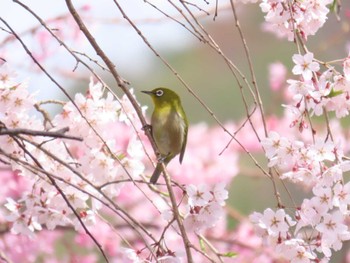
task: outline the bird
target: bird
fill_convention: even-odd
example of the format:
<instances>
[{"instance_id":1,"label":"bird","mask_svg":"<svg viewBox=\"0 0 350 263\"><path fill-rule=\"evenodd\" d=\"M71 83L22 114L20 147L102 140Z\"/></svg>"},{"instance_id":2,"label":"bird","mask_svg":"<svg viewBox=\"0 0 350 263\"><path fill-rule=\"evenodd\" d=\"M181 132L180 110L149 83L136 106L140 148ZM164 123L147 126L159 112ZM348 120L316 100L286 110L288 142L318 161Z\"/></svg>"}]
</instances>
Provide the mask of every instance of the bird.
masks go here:
<instances>
[{"instance_id":1,"label":"bird","mask_svg":"<svg viewBox=\"0 0 350 263\"><path fill-rule=\"evenodd\" d=\"M170 89L161 87L148 91L141 91L144 93L151 96L154 106L154 110L151 119L151 133L160 154L157 165L150 179L150 183L155 185L162 171L162 162L166 165L177 155L179 154L179 162L182 163L187 142L188 126L188 121L184 110L182 106L180 98L177 93Z\"/></svg>"}]
</instances>

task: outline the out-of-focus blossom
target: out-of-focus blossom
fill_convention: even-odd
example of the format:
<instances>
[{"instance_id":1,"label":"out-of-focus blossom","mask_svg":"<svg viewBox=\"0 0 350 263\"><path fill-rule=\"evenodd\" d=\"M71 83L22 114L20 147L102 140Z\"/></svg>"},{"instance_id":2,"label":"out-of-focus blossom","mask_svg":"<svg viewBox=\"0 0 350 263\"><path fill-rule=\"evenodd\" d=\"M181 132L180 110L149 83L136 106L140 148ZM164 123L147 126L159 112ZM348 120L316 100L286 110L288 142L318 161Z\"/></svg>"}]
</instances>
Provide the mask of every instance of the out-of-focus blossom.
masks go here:
<instances>
[{"instance_id":1,"label":"out-of-focus blossom","mask_svg":"<svg viewBox=\"0 0 350 263\"><path fill-rule=\"evenodd\" d=\"M269 79L270 87L272 91L277 91L281 89L285 83L286 79L287 70L285 66L280 62L277 62L270 64L268 69L269 71Z\"/></svg>"}]
</instances>

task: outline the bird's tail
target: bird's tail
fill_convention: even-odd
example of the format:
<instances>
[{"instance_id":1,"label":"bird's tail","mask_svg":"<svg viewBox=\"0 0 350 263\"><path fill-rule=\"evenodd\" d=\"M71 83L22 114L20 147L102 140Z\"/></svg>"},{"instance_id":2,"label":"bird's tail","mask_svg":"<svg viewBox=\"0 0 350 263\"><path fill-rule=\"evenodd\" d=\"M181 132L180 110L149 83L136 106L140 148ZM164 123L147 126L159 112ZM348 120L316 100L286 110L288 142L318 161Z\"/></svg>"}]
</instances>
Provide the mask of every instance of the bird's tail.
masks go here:
<instances>
[{"instance_id":1,"label":"bird's tail","mask_svg":"<svg viewBox=\"0 0 350 263\"><path fill-rule=\"evenodd\" d=\"M157 163L157 165L150 179L150 183L153 184L155 184L158 180L162 171L162 167L161 163Z\"/></svg>"},{"instance_id":2,"label":"bird's tail","mask_svg":"<svg viewBox=\"0 0 350 263\"><path fill-rule=\"evenodd\" d=\"M162 164L163 162L166 167L167 165L174 156L173 155L169 155L161 161L158 161L157 165L150 179L150 183L153 184L155 184L158 180L162 172Z\"/></svg>"},{"instance_id":3,"label":"bird's tail","mask_svg":"<svg viewBox=\"0 0 350 263\"><path fill-rule=\"evenodd\" d=\"M160 159L162 160L158 160L158 162L156 168L153 173L150 180L149 180L151 184L155 184L158 180L159 177L163 170L162 168L162 164L163 162L166 167L170 161L170 160L174 158L174 155L167 154L169 155Z\"/></svg>"}]
</instances>

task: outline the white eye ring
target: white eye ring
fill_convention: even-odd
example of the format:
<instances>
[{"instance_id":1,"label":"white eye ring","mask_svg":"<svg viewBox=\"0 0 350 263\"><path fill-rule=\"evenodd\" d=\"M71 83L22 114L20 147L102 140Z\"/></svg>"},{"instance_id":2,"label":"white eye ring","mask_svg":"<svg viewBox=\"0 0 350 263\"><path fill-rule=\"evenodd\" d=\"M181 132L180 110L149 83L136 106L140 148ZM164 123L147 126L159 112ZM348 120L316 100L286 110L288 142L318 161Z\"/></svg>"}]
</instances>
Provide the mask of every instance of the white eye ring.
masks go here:
<instances>
[{"instance_id":1,"label":"white eye ring","mask_svg":"<svg viewBox=\"0 0 350 263\"><path fill-rule=\"evenodd\" d=\"M156 96L160 97L164 94L163 90L158 90L155 92Z\"/></svg>"}]
</instances>

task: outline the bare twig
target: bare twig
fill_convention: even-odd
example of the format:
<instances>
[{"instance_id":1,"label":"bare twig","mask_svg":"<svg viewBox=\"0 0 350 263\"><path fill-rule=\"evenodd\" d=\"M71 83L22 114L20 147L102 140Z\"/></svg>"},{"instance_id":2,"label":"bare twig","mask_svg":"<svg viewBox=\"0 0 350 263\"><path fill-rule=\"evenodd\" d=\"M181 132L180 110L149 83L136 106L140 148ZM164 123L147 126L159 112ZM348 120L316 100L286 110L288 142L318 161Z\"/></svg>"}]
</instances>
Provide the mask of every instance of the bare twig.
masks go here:
<instances>
[{"instance_id":1,"label":"bare twig","mask_svg":"<svg viewBox=\"0 0 350 263\"><path fill-rule=\"evenodd\" d=\"M265 136L267 136L267 131L265 119L263 106L258 87L256 79L255 72L253 66L252 61L247 43L246 42L243 32L240 25L236 11L235 5L233 0L230 0L231 5L235 21L236 26L240 35L240 39L242 40L245 52L249 66L250 71L253 85L258 104L260 111L261 118L262 120L265 133ZM260 142L260 139L258 135L257 133L257 137Z\"/></svg>"},{"instance_id":2,"label":"bare twig","mask_svg":"<svg viewBox=\"0 0 350 263\"><path fill-rule=\"evenodd\" d=\"M12 263L12 261L7 257L3 251L0 251L0 261L6 263Z\"/></svg>"},{"instance_id":3,"label":"bare twig","mask_svg":"<svg viewBox=\"0 0 350 263\"><path fill-rule=\"evenodd\" d=\"M214 261L212 262L217 262L224 263L220 254L216 248L214 246L205 236L201 235L199 235L199 238L204 241L204 242L209 248L217 257L218 261Z\"/></svg>"},{"instance_id":4,"label":"bare twig","mask_svg":"<svg viewBox=\"0 0 350 263\"><path fill-rule=\"evenodd\" d=\"M194 262L192 257L191 248L191 243L189 239L188 238L187 233L183 224L183 221L180 215L180 213L178 209L178 205L172 188L170 176L167 172L163 163L162 166L167 187L172 205L172 209L174 213L174 216L179 227L180 232L183 240L186 252L187 257L187 261L188 263L192 263Z\"/></svg>"},{"instance_id":5,"label":"bare twig","mask_svg":"<svg viewBox=\"0 0 350 263\"><path fill-rule=\"evenodd\" d=\"M14 129L10 129L4 128L0 129L0 135L13 135L11 136L19 135L23 135L40 136L56 138L67 139L81 141L83 141L83 139L79 137L63 134L69 131L69 127L65 127L61 129L56 131L43 131L26 129L18 128Z\"/></svg>"}]
</instances>

